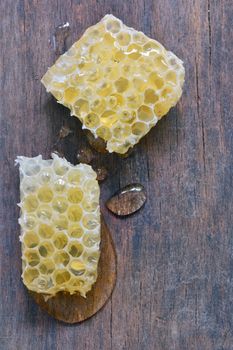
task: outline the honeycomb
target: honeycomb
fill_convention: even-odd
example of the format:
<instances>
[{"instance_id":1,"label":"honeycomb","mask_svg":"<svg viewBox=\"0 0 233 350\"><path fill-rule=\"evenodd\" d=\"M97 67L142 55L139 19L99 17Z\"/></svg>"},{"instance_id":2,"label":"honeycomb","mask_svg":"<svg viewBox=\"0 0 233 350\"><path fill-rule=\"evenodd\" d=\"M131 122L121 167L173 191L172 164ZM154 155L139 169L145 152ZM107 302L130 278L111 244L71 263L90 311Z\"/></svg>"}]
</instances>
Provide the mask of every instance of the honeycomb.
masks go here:
<instances>
[{"instance_id":1,"label":"honeycomb","mask_svg":"<svg viewBox=\"0 0 233 350\"><path fill-rule=\"evenodd\" d=\"M20 193L21 201L19 205L22 211L19 220L21 228L20 240L22 245L22 279L28 289L48 296L53 296L60 291L68 292L72 294L79 292L84 298L97 278L97 268L99 256L100 232L99 188L96 178L96 174L89 165L83 164L73 166L63 158L59 158L56 154L52 154L52 160L43 160L41 155L33 158L18 157L16 161L19 165L20 175Z\"/></svg>"},{"instance_id":2,"label":"honeycomb","mask_svg":"<svg viewBox=\"0 0 233 350\"><path fill-rule=\"evenodd\" d=\"M106 147L109 152L125 153L139 141L157 122L163 116L176 104L182 93L182 87L184 80L184 69L182 61L171 52L166 50L161 44L142 33L126 26L118 19L111 15L106 15L99 23L87 29L81 38L49 68L41 80L48 92L51 92L58 102L70 108L72 115L78 117L82 123L84 129L89 129L95 136L104 139L106 143Z\"/></svg>"}]
</instances>

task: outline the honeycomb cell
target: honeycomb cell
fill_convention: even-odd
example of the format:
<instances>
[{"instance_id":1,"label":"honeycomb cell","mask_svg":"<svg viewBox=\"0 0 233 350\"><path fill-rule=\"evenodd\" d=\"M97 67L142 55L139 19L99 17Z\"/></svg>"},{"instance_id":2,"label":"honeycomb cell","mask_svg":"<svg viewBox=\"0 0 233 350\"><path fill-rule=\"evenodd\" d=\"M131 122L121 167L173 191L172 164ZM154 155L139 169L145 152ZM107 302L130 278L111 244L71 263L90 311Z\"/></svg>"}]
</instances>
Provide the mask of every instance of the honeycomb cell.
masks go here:
<instances>
[{"instance_id":1,"label":"honeycomb cell","mask_svg":"<svg viewBox=\"0 0 233 350\"><path fill-rule=\"evenodd\" d=\"M91 107L94 113L96 113L100 114L104 112L106 108L106 102L105 100L100 98L101 99L95 99L92 104Z\"/></svg>"},{"instance_id":2,"label":"honeycomb cell","mask_svg":"<svg viewBox=\"0 0 233 350\"><path fill-rule=\"evenodd\" d=\"M56 229L62 231L67 229L68 227L68 222L67 217L63 215L59 215L58 217L54 219L53 224L54 224Z\"/></svg>"},{"instance_id":3,"label":"honeycomb cell","mask_svg":"<svg viewBox=\"0 0 233 350\"><path fill-rule=\"evenodd\" d=\"M94 113L89 113L84 119L84 125L89 128L93 128L98 126L99 124L99 117Z\"/></svg>"},{"instance_id":4,"label":"honeycomb cell","mask_svg":"<svg viewBox=\"0 0 233 350\"><path fill-rule=\"evenodd\" d=\"M40 258L37 252L37 250L35 250L29 249L24 252L24 256L26 260L31 267L33 267L39 264L40 260Z\"/></svg>"},{"instance_id":5,"label":"honeycomb cell","mask_svg":"<svg viewBox=\"0 0 233 350\"><path fill-rule=\"evenodd\" d=\"M127 99L127 103L129 107L135 110L135 109L140 108L141 104L142 106L143 100L143 96L139 94L137 93L139 92L135 92L135 93L128 96Z\"/></svg>"},{"instance_id":6,"label":"honeycomb cell","mask_svg":"<svg viewBox=\"0 0 233 350\"><path fill-rule=\"evenodd\" d=\"M128 64L123 65L122 68L122 73L127 76L131 73L132 73L133 68L132 65L131 65L127 63Z\"/></svg>"},{"instance_id":7,"label":"honeycomb cell","mask_svg":"<svg viewBox=\"0 0 233 350\"><path fill-rule=\"evenodd\" d=\"M53 238L53 243L55 247L55 248L59 249L63 249L67 244L68 242L68 238L66 234L64 233L57 233Z\"/></svg>"},{"instance_id":8,"label":"honeycomb cell","mask_svg":"<svg viewBox=\"0 0 233 350\"><path fill-rule=\"evenodd\" d=\"M102 126L98 128L96 132L97 136L105 140L109 140L111 138L111 134L110 130L106 127L104 126Z\"/></svg>"},{"instance_id":9,"label":"honeycomb cell","mask_svg":"<svg viewBox=\"0 0 233 350\"><path fill-rule=\"evenodd\" d=\"M39 188L38 193L38 199L42 202L43 202L47 203L51 201L53 197L53 192L49 186L43 186Z\"/></svg>"},{"instance_id":10,"label":"honeycomb cell","mask_svg":"<svg viewBox=\"0 0 233 350\"><path fill-rule=\"evenodd\" d=\"M52 202L52 207L56 212L60 213L60 214L65 212L66 211L68 207L68 203L64 197L60 196L61 197L55 197Z\"/></svg>"},{"instance_id":11,"label":"honeycomb cell","mask_svg":"<svg viewBox=\"0 0 233 350\"><path fill-rule=\"evenodd\" d=\"M67 84L65 82L53 81L51 84L51 88L55 90L60 89L65 89L67 88Z\"/></svg>"},{"instance_id":12,"label":"honeycomb cell","mask_svg":"<svg viewBox=\"0 0 233 350\"><path fill-rule=\"evenodd\" d=\"M34 231L28 231L27 233L26 231L23 237L23 241L28 248L34 248L38 245L39 241L39 237L37 235Z\"/></svg>"},{"instance_id":13,"label":"honeycomb cell","mask_svg":"<svg viewBox=\"0 0 233 350\"><path fill-rule=\"evenodd\" d=\"M171 83L175 85L177 84L177 77L175 73L176 72L170 71L166 74L166 80L170 83Z\"/></svg>"},{"instance_id":14,"label":"honeycomb cell","mask_svg":"<svg viewBox=\"0 0 233 350\"><path fill-rule=\"evenodd\" d=\"M133 79L133 85L136 90L137 88L137 91L142 93L143 92L144 92L147 86L147 82L145 81L141 78L137 78L139 77Z\"/></svg>"},{"instance_id":15,"label":"honeycomb cell","mask_svg":"<svg viewBox=\"0 0 233 350\"><path fill-rule=\"evenodd\" d=\"M80 276L84 275L85 271L85 264L80 261L73 260L70 264L70 271L76 276Z\"/></svg>"},{"instance_id":16,"label":"honeycomb cell","mask_svg":"<svg viewBox=\"0 0 233 350\"><path fill-rule=\"evenodd\" d=\"M40 174L41 183L43 184L47 184L49 182L53 175L51 170L49 169L44 169Z\"/></svg>"},{"instance_id":17,"label":"honeycomb cell","mask_svg":"<svg viewBox=\"0 0 233 350\"><path fill-rule=\"evenodd\" d=\"M123 51L119 50L120 51L116 51L113 57L114 62L119 63L124 60L126 56L125 55Z\"/></svg>"},{"instance_id":18,"label":"honeycomb cell","mask_svg":"<svg viewBox=\"0 0 233 350\"><path fill-rule=\"evenodd\" d=\"M79 203L81 202L83 198L83 194L82 190L78 187L73 187L68 190L67 197L69 202L74 203Z\"/></svg>"},{"instance_id":19,"label":"honeycomb cell","mask_svg":"<svg viewBox=\"0 0 233 350\"><path fill-rule=\"evenodd\" d=\"M95 281L96 279L96 273L92 272L88 272L90 273L86 273L86 278L90 280L91 281Z\"/></svg>"},{"instance_id":20,"label":"honeycomb cell","mask_svg":"<svg viewBox=\"0 0 233 350\"><path fill-rule=\"evenodd\" d=\"M43 257L49 257L53 254L54 250L54 248L52 244L53 243L51 243L47 241L46 241L42 243L41 244L39 247L39 254Z\"/></svg>"},{"instance_id":21,"label":"honeycomb cell","mask_svg":"<svg viewBox=\"0 0 233 350\"><path fill-rule=\"evenodd\" d=\"M19 222L21 227L22 267L23 271L22 278L28 289L50 297L61 291L69 292L70 294L79 293L84 297L91 288L95 280L86 277L87 267L97 273L98 256L100 236L99 187L96 178L96 174L89 165L79 164L75 166L53 154L51 160L43 160L41 156L33 158L18 157L17 162L20 166L20 193L21 201L19 205L21 210ZM91 247L91 241L89 247L83 243L86 236L93 232L91 222L95 222L96 227L94 232L95 236L94 248ZM83 254L91 258L93 254L93 263L84 258ZM82 218L85 214L86 219L84 227ZM25 174L30 168L30 176ZM87 221L87 215L92 215ZM38 169L34 167L38 164ZM32 160L32 166L29 165Z\"/></svg>"},{"instance_id":22,"label":"honeycomb cell","mask_svg":"<svg viewBox=\"0 0 233 350\"><path fill-rule=\"evenodd\" d=\"M43 220L49 220L52 216L52 209L49 205L43 204L41 204L37 210L37 214L38 218L39 218Z\"/></svg>"},{"instance_id":23,"label":"honeycomb cell","mask_svg":"<svg viewBox=\"0 0 233 350\"><path fill-rule=\"evenodd\" d=\"M70 104L74 103L79 95L79 90L74 88L75 87L71 87L67 88L64 92L64 102Z\"/></svg>"},{"instance_id":24,"label":"honeycomb cell","mask_svg":"<svg viewBox=\"0 0 233 350\"><path fill-rule=\"evenodd\" d=\"M93 252L90 256L89 254L88 260L87 258L88 263L92 264L92 265L97 263L99 259L100 255L100 254L99 250L98 252Z\"/></svg>"},{"instance_id":25,"label":"honeycomb cell","mask_svg":"<svg viewBox=\"0 0 233 350\"><path fill-rule=\"evenodd\" d=\"M74 73L70 78L70 83L72 86L76 86L77 84L80 85L78 84L83 84L84 80L84 74L78 74ZM80 59L78 59L77 64L78 62L78 67L81 68L84 66L84 63L80 62Z\"/></svg>"},{"instance_id":26,"label":"honeycomb cell","mask_svg":"<svg viewBox=\"0 0 233 350\"><path fill-rule=\"evenodd\" d=\"M116 139L123 139L130 135L131 133L131 127L128 125L119 125L115 126L113 130L113 134Z\"/></svg>"},{"instance_id":27,"label":"honeycomb cell","mask_svg":"<svg viewBox=\"0 0 233 350\"><path fill-rule=\"evenodd\" d=\"M96 198L98 198L99 194L99 187L96 186L96 180L92 179L90 179L85 182L83 186L84 186L84 194L86 191L86 195L88 199L90 195Z\"/></svg>"},{"instance_id":28,"label":"honeycomb cell","mask_svg":"<svg viewBox=\"0 0 233 350\"><path fill-rule=\"evenodd\" d=\"M29 194L29 195L25 197L23 204L24 207L27 212L32 212L36 210L38 206L39 203L38 202L36 195L32 194Z\"/></svg>"},{"instance_id":29,"label":"honeycomb cell","mask_svg":"<svg viewBox=\"0 0 233 350\"><path fill-rule=\"evenodd\" d=\"M162 73L166 72L169 68L169 67L163 56L158 56L155 60L157 71L160 71Z\"/></svg>"},{"instance_id":30,"label":"honeycomb cell","mask_svg":"<svg viewBox=\"0 0 233 350\"><path fill-rule=\"evenodd\" d=\"M43 238L48 239L52 237L54 233L54 231L51 225L46 224L42 223L44 224L40 224L38 230L39 235Z\"/></svg>"},{"instance_id":31,"label":"honeycomb cell","mask_svg":"<svg viewBox=\"0 0 233 350\"><path fill-rule=\"evenodd\" d=\"M25 227L26 231L27 230L33 229L37 224L36 219L36 217L32 215L27 215L27 214L22 217L22 221L20 218L20 222L21 226Z\"/></svg>"},{"instance_id":32,"label":"honeycomb cell","mask_svg":"<svg viewBox=\"0 0 233 350\"><path fill-rule=\"evenodd\" d=\"M134 42L140 45L141 45L145 44L148 40L148 39L145 34L141 33L143 32L138 32L136 31L132 33L133 41Z\"/></svg>"},{"instance_id":33,"label":"honeycomb cell","mask_svg":"<svg viewBox=\"0 0 233 350\"><path fill-rule=\"evenodd\" d=\"M138 142L144 134L126 132L123 137L116 136L113 131L115 124L124 123L121 112L125 111L134 116L138 109L145 104L162 104L163 107L152 108L152 117L147 121L147 133L168 110L175 105L181 96L184 79L184 69L182 61L172 53L168 51L158 42L148 37L144 34L126 26L118 19L111 15L106 15L101 21L94 26L86 30L81 39L76 42L66 53L61 56L42 78L42 82L48 91L52 93L59 101L71 109L71 114L79 118L83 125L93 133L94 137L99 137L103 139L109 152L125 153ZM138 121L133 118L127 122L131 128ZM168 87L172 88L169 93L165 93ZM155 114L158 108L159 115Z\"/></svg>"},{"instance_id":34,"label":"honeycomb cell","mask_svg":"<svg viewBox=\"0 0 233 350\"><path fill-rule=\"evenodd\" d=\"M133 124L132 129L133 134L138 135L143 134L143 135L147 133L148 129L147 125L145 123L139 122L135 122L137 123Z\"/></svg>"},{"instance_id":35,"label":"honeycomb cell","mask_svg":"<svg viewBox=\"0 0 233 350\"><path fill-rule=\"evenodd\" d=\"M118 45L124 46L128 46L131 40L131 38L130 34L126 31L122 31L116 36L117 42L120 44Z\"/></svg>"},{"instance_id":36,"label":"honeycomb cell","mask_svg":"<svg viewBox=\"0 0 233 350\"><path fill-rule=\"evenodd\" d=\"M66 62L62 59L58 61L58 67L60 71L64 74L69 74L73 73L76 69L76 67L75 66L70 64L70 62ZM71 62L72 64L72 61Z\"/></svg>"},{"instance_id":37,"label":"honeycomb cell","mask_svg":"<svg viewBox=\"0 0 233 350\"><path fill-rule=\"evenodd\" d=\"M121 93L127 90L129 86L129 82L126 78L122 77L121 77L115 82L115 86L118 93Z\"/></svg>"},{"instance_id":38,"label":"honeycomb cell","mask_svg":"<svg viewBox=\"0 0 233 350\"><path fill-rule=\"evenodd\" d=\"M93 247L97 243L99 238L98 237L97 235L92 234L88 234L84 236L83 241L83 242L85 246L91 248L89 247Z\"/></svg>"},{"instance_id":39,"label":"honeycomb cell","mask_svg":"<svg viewBox=\"0 0 233 350\"><path fill-rule=\"evenodd\" d=\"M151 89L147 89L144 94L144 102L147 104L153 104L157 102L159 98L155 91L156 90Z\"/></svg>"},{"instance_id":40,"label":"honeycomb cell","mask_svg":"<svg viewBox=\"0 0 233 350\"><path fill-rule=\"evenodd\" d=\"M81 218L83 213L82 212L82 208L78 205L72 205L68 207L67 213L68 219L73 222L81 221L80 220Z\"/></svg>"},{"instance_id":41,"label":"honeycomb cell","mask_svg":"<svg viewBox=\"0 0 233 350\"><path fill-rule=\"evenodd\" d=\"M144 105L142 105L138 110L138 118L140 121L147 122L152 120L153 118L153 113L152 109Z\"/></svg>"},{"instance_id":42,"label":"honeycomb cell","mask_svg":"<svg viewBox=\"0 0 233 350\"><path fill-rule=\"evenodd\" d=\"M117 104L117 98L115 96L111 95L107 100L107 103L110 109L115 107Z\"/></svg>"},{"instance_id":43,"label":"honeycomb cell","mask_svg":"<svg viewBox=\"0 0 233 350\"><path fill-rule=\"evenodd\" d=\"M153 87L159 90L164 86L164 82L163 78L156 73L151 73L149 77L149 82L151 83Z\"/></svg>"},{"instance_id":44,"label":"honeycomb cell","mask_svg":"<svg viewBox=\"0 0 233 350\"><path fill-rule=\"evenodd\" d=\"M83 91L83 95L86 99L90 100L88 99L93 99L94 95L94 90L93 92L91 88L87 88Z\"/></svg>"},{"instance_id":45,"label":"honeycomb cell","mask_svg":"<svg viewBox=\"0 0 233 350\"><path fill-rule=\"evenodd\" d=\"M26 270L25 268L23 275L23 279L26 285L29 284L33 283L35 279L39 276L39 271L35 268L27 268Z\"/></svg>"},{"instance_id":46,"label":"honeycomb cell","mask_svg":"<svg viewBox=\"0 0 233 350\"><path fill-rule=\"evenodd\" d=\"M94 69L90 70L87 80L94 82L99 80L98 79L100 78L100 73L99 69Z\"/></svg>"},{"instance_id":47,"label":"honeycomb cell","mask_svg":"<svg viewBox=\"0 0 233 350\"><path fill-rule=\"evenodd\" d=\"M70 258L68 253L64 251L60 251L60 252L55 253L54 257L54 261L57 267L58 266L59 268L67 266L68 262L69 264Z\"/></svg>"},{"instance_id":48,"label":"honeycomb cell","mask_svg":"<svg viewBox=\"0 0 233 350\"><path fill-rule=\"evenodd\" d=\"M122 123L127 123L131 125L133 121L134 121L136 117L136 113L133 111L127 112L129 111L122 111L122 115L120 117L120 121L121 119Z\"/></svg>"},{"instance_id":49,"label":"honeycomb cell","mask_svg":"<svg viewBox=\"0 0 233 350\"><path fill-rule=\"evenodd\" d=\"M53 189L57 192L59 192L59 193L64 191L66 187L66 183L65 180L61 179L63 178L59 178L55 180L54 183Z\"/></svg>"},{"instance_id":50,"label":"honeycomb cell","mask_svg":"<svg viewBox=\"0 0 233 350\"><path fill-rule=\"evenodd\" d=\"M89 111L89 104L87 100L85 99L79 99L74 103L73 107L73 111L74 115L77 115L81 117L86 115Z\"/></svg>"},{"instance_id":51,"label":"honeycomb cell","mask_svg":"<svg viewBox=\"0 0 233 350\"><path fill-rule=\"evenodd\" d=\"M143 51L149 52L150 56L152 53L152 55L156 54L157 55L161 55L163 53L164 49L159 43L151 40L152 41L148 41L143 47L144 50Z\"/></svg>"},{"instance_id":52,"label":"honeycomb cell","mask_svg":"<svg viewBox=\"0 0 233 350\"><path fill-rule=\"evenodd\" d=\"M46 292L46 290L50 288L54 285L51 277L47 276L39 276L37 282L38 288L40 292Z\"/></svg>"},{"instance_id":53,"label":"honeycomb cell","mask_svg":"<svg viewBox=\"0 0 233 350\"><path fill-rule=\"evenodd\" d=\"M93 265L91 264L96 264L96 262L98 262L100 254L99 251L95 251L95 252L90 253L92 254L86 253L84 256L84 258L87 263Z\"/></svg>"},{"instance_id":54,"label":"honeycomb cell","mask_svg":"<svg viewBox=\"0 0 233 350\"><path fill-rule=\"evenodd\" d=\"M51 275L55 269L55 265L52 259L44 259L42 263L39 265L39 269L40 273L47 275Z\"/></svg>"},{"instance_id":55,"label":"honeycomb cell","mask_svg":"<svg viewBox=\"0 0 233 350\"><path fill-rule=\"evenodd\" d=\"M66 164L59 159L54 162L54 167L53 165L54 170L57 175L62 176L66 174L69 168Z\"/></svg>"},{"instance_id":56,"label":"honeycomb cell","mask_svg":"<svg viewBox=\"0 0 233 350\"><path fill-rule=\"evenodd\" d=\"M101 44L106 45L104 46L108 46L110 43L111 45L114 44L114 40L115 41L111 34L107 33L106 33L103 38L103 40ZM106 51L106 55L108 54Z\"/></svg>"},{"instance_id":57,"label":"honeycomb cell","mask_svg":"<svg viewBox=\"0 0 233 350\"><path fill-rule=\"evenodd\" d=\"M68 250L69 254L73 257L74 257L78 258L77 257L81 256L82 252L83 252L83 248L82 244L81 244L77 242L73 242L69 244Z\"/></svg>"},{"instance_id":58,"label":"honeycomb cell","mask_svg":"<svg viewBox=\"0 0 233 350\"><path fill-rule=\"evenodd\" d=\"M81 288L83 287L85 282L84 281L83 279L80 279L80 277L72 277L71 281L70 282L71 285L76 288L79 287L77 288Z\"/></svg>"},{"instance_id":59,"label":"honeycomb cell","mask_svg":"<svg viewBox=\"0 0 233 350\"><path fill-rule=\"evenodd\" d=\"M118 118L118 116L114 113L115 112L111 110L107 110L100 116L100 120L103 125L107 128L111 127L111 126L117 122Z\"/></svg>"},{"instance_id":60,"label":"honeycomb cell","mask_svg":"<svg viewBox=\"0 0 233 350\"><path fill-rule=\"evenodd\" d=\"M106 27L107 31L109 31L114 34L118 33L120 31L121 27L121 22L117 19L112 16L112 19L111 17L107 19L106 23Z\"/></svg>"},{"instance_id":61,"label":"honeycomb cell","mask_svg":"<svg viewBox=\"0 0 233 350\"><path fill-rule=\"evenodd\" d=\"M97 94L101 97L102 97L102 98L107 96L112 93L112 88L111 84L105 83L107 82L102 82L104 83L101 83L97 90ZM92 125L90 128L91 130Z\"/></svg>"},{"instance_id":62,"label":"honeycomb cell","mask_svg":"<svg viewBox=\"0 0 233 350\"><path fill-rule=\"evenodd\" d=\"M98 208L99 205L97 201L95 202L96 201L92 201L88 198L87 198L83 200L82 205L85 211L90 212L95 212Z\"/></svg>"},{"instance_id":63,"label":"honeycomb cell","mask_svg":"<svg viewBox=\"0 0 233 350\"><path fill-rule=\"evenodd\" d=\"M167 99L171 96L172 96L172 93L173 91L171 87L168 86L166 87L162 90L161 95L164 99L164 100Z\"/></svg>"},{"instance_id":64,"label":"honeycomb cell","mask_svg":"<svg viewBox=\"0 0 233 350\"><path fill-rule=\"evenodd\" d=\"M165 102L159 102L155 104L154 109L154 110L158 117L162 117L164 113L167 113L169 109L169 104L168 106L167 102L163 101Z\"/></svg>"},{"instance_id":65,"label":"honeycomb cell","mask_svg":"<svg viewBox=\"0 0 233 350\"><path fill-rule=\"evenodd\" d=\"M69 237L76 238L81 238L84 233L83 228L78 224L74 224L70 226L69 225L68 234L71 236Z\"/></svg>"},{"instance_id":66,"label":"honeycomb cell","mask_svg":"<svg viewBox=\"0 0 233 350\"><path fill-rule=\"evenodd\" d=\"M75 168L74 170L70 170L68 174L68 181L71 183L76 185L76 184L78 185L80 183L82 174L81 173L78 169L76 170Z\"/></svg>"},{"instance_id":67,"label":"honeycomb cell","mask_svg":"<svg viewBox=\"0 0 233 350\"><path fill-rule=\"evenodd\" d=\"M59 285L63 284L68 282L71 276L69 272L66 270L59 270L61 271L56 271L55 276L56 283Z\"/></svg>"},{"instance_id":68,"label":"honeycomb cell","mask_svg":"<svg viewBox=\"0 0 233 350\"><path fill-rule=\"evenodd\" d=\"M39 174L40 169L40 165L36 163L38 162L34 161L32 162L28 162L27 166L25 168L25 174L28 176L33 176L37 174L38 172Z\"/></svg>"},{"instance_id":69,"label":"honeycomb cell","mask_svg":"<svg viewBox=\"0 0 233 350\"><path fill-rule=\"evenodd\" d=\"M132 44L128 46L127 51L127 55L130 59L134 60L138 60L141 56L141 54L142 48L137 44Z\"/></svg>"},{"instance_id":70,"label":"honeycomb cell","mask_svg":"<svg viewBox=\"0 0 233 350\"><path fill-rule=\"evenodd\" d=\"M23 191L23 193L34 193L36 191L37 187L37 181L35 179L31 178L24 178L24 179L21 184L21 191Z\"/></svg>"}]
</instances>

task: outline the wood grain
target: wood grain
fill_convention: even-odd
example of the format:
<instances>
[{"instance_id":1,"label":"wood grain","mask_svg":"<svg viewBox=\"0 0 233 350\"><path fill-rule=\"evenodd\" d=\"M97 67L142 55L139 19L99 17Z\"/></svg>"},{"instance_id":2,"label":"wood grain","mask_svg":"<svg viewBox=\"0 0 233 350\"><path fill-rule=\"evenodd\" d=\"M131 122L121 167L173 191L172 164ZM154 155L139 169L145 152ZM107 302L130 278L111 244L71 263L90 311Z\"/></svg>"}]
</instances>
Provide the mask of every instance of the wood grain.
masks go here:
<instances>
[{"instance_id":1,"label":"wood grain","mask_svg":"<svg viewBox=\"0 0 233 350\"><path fill-rule=\"evenodd\" d=\"M105 222L102 216L101 221L101 253L98 268L98 278L91 291L87 293L86 299L78 295L70 295L66 293L60 293L46 302L41 294L33 292L30 293L40 307L56 319L71 324L81 322L91 317L105 305L112 293L116 283L117 265L116 253L115 250L111 235Z\"/></svg>"},{"instance_id":2,"label":"wood grain","mask_svg":"<svg viewBox=\"0 0 233 350\"><path fill-rule=\"evenodd\" d=\"M1 20L0 27L0 85L1 91L0 106L1 130L0 147L0 232L1 236L0 253L0 348L4 350L71 350L75 349L82 350L233 350L233 231L232 227L233 207L233 180L232 69L233 65L232 0L73 0L1 0L0 5ZM56 26L69 21L71 29L62 49L67 49L83 32L86 28L100 20L107 13L112 13L120 18L128 25L136 28L157 39L184 60L186 71L186 81L183 95L177 107L170 111L140 143L130 157L126 159L105 155L96 156L99 163L108 168L110 176L101 186L101 201L103 213L115 243L118 257L118 275L116 287L111 299L96 316L78 325L70 326L56 321L41 310L29 296L20 279L21 270L18 217L19 186L18 171L13 164L17 155L34 156L40 153L47 158L55 147L62 150L69 161L76 162L76 153L87 144L78 120L68 117L68 110L57 104L45 91L39 80L57 56L52 41ZM120 188L132 182L142 183L147 190L147 201L142 210L125 219L120 219L110 214L105 208L104 202ZM57 144L57 138L61 125L66 122L75 132Z\"/></svg>"}]
</instances>

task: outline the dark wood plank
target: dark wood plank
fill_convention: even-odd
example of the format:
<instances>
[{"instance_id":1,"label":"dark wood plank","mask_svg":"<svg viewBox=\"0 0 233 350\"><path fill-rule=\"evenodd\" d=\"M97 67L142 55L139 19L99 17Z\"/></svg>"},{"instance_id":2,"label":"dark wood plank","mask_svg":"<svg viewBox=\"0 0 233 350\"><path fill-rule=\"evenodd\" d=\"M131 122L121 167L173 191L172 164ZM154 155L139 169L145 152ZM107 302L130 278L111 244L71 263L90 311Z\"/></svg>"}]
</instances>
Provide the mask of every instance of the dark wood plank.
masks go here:
<instances>
[{"instance_id":1,"label":"dark wood plank","mask_svg":"<svg viewBox=\"0 0 233 350\"><path fill-rule=\"evenodd\" d=\"M233 167L232 106L232 23L233 13L231 0L155 0L116 1L104 0L67 1L1 0L0 5L1 20L0 29L0 80L2 96L0 100L1 130L0 149L1 185L0 221L1 234L0 257L1 287L0 296L0 348L5 350L24 349L89 349L178 350L182 349L229 350L233 348L233 236L232 227ZM68 21L71 27L71 33L63 46L67 48L90 25L96 23L105 13L113 13L129 25L142 30L160 41L184 60L186 69L186 80L184 93L180 102L138 146L130 158L118 160L115 156L99 156L98 161L108 167L111 176L102 184L101 191L103 211L117 248L118 258L118 280L112 299L96 316L77 326L66 326L46 315L31 299L20 281L20 259L19 228L17 222L18 210L15 204L19 201L18 182L18 171L14 166L14 160L17 155L35 156L39 153L48 158L55 144L60 127L66 120L76 133L55 147L60 147L70 161L75 161L77 150L86 144L78 121L68 117L68 111L54 102L40 83L40 78L57 57L51 42L56 26ZM118 188L132 182L142 182L148 193L147 203L141 211L126 219L120 219L107 212L103 204Z\"/></svg>"}]
</instances>

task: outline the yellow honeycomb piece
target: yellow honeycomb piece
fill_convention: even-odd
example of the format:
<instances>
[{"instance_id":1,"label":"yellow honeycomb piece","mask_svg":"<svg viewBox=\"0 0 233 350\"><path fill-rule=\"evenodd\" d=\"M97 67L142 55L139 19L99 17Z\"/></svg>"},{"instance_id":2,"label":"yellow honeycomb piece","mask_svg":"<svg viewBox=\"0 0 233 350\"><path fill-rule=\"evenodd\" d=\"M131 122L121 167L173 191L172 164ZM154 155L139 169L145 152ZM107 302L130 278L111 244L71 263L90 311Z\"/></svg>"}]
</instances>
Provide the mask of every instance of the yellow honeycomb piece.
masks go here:
<instances>
[{"instance_id":1,"label":"yellow honeycomb piece","mask_svg":"<svg viewBox=\"0 0 233 350\"><path fill-rule=\"evenodd\" d=\"M58 102L70 108L72 115L78 117L82 123L84 128L89 129L95 136L105 139L108 152L126 153L128 149L137 143L157 122L163 116L175 105L181 96L184 79L184 69L182 61L171 52L166 50L161 44L142 33L126 26L117 18L111 15L106 15L99 23L87 29L83 35L66 53L61 56L42 78L42 82L48 91L52 93Z\"/></svg>"},{"instance_id":2,"label":"yellow honeycomb piece","mask_svg":"<svg viewBox=\"0 0 233 350\"><path fill-rule=\"evenodd\" d=\"M73 166L63 158L59 158L56 154L52 154L52 160L43 160L41 155L33 158L17 157L16 161L20 167L20 193L21 201L19 205L21 209L19 221L21 228L20 240L22 244L22 279L28 289L48 296L53 296L60 291L68 292L72 294L79 292L84 298L97 279L97 268L99 257L100 231L99 188L95 173L91 166L84 164Z\"/></svg>"}]
</instances>

